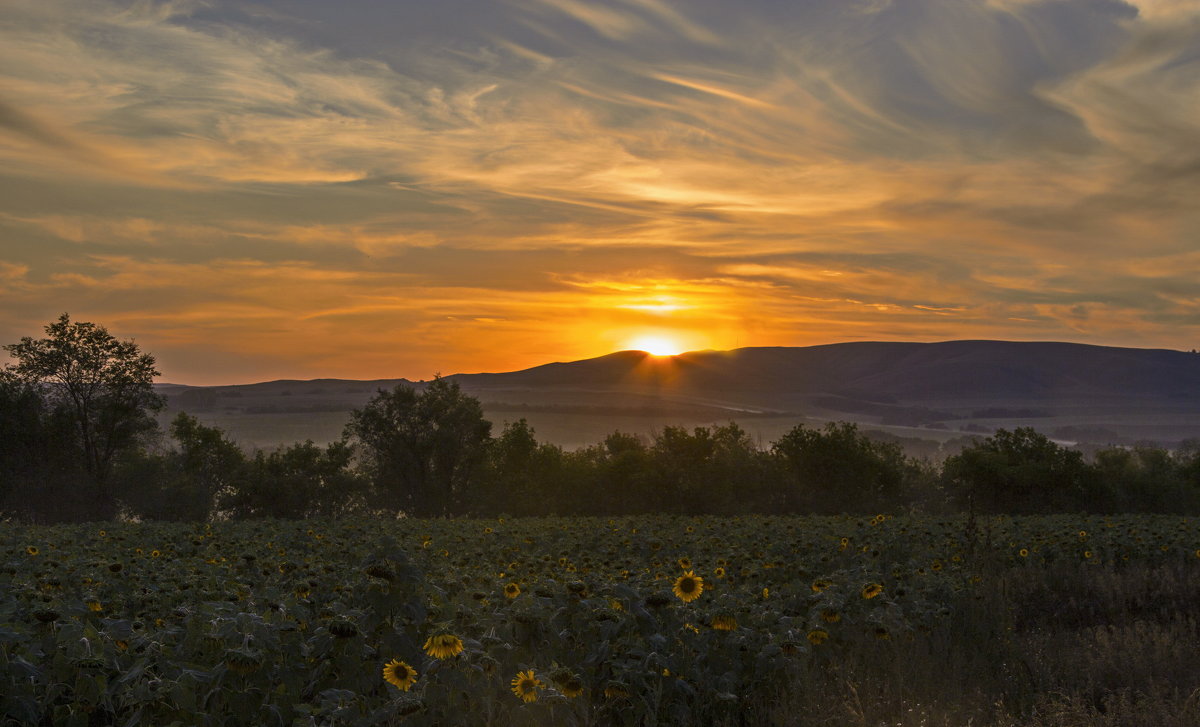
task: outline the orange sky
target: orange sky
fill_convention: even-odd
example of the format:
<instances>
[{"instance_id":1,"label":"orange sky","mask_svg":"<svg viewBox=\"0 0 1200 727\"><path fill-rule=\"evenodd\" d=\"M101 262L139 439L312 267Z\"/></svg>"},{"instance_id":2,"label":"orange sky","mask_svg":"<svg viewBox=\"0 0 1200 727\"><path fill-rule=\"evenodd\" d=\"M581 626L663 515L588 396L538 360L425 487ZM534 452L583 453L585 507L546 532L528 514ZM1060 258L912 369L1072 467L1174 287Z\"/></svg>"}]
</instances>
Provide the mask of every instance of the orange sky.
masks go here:
<instances>
[{"instance_id":1,"label":"orange sky","mask_svg":"<svg viewBox=\"0 0 1200 727\"><path fill-rule=\"evenodd\" d=\"M450 0L439 2L7 0L0 8L0 343L34 334L64 311L135 340L158 357L164 380L201 384L316 377L377 378L519 368L598 355L653 337L680 349L888 340L995 338L1193 349L1200 338L1200 6L1195 0L851 0L807 3L641 0Z\"/></svg>"}]
</instances>

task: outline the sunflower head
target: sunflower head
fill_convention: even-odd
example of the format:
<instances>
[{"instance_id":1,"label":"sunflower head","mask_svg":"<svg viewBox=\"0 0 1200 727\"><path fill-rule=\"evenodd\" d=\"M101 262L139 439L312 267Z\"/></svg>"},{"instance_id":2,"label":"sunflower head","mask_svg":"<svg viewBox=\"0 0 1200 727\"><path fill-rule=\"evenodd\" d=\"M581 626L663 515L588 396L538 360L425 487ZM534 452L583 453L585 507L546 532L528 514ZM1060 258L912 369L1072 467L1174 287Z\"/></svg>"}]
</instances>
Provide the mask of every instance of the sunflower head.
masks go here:
<instances>
[{"instance_id":1,"label":"sunflower head","mask_svg":"<svg viewBox=\"0 0 1200 727\"><path fill-rule=\"evenodd\" d=\"M518 584L514 582L511 582L504 586L504 594L507 598L514 599L521 594L521 590Z\"/></svg>"},{"instance_id":2,"label":"sunflower head","mask_svg":"<svg viewBox=\"0 0 1200 727\"><path fill-rule=\"evenodd\" d=\"M703 578L694 574L692 570L689 570L675 580L672 590L675 596L684 602L689 603L699 598L704 589Z\"/></svg>"},{"instance_id":3,"label":"sunflower head","mask_svg":"<svg viewBox=\"0 0 1200 727\"><path fill-rule=\"evenodd\" d=\"M582 696L583 692L583 686L581 682L578 678L572 677L560 685L560 692L569 698L576 698Z\"/></svg>"},{"instance_id":4,"label":"sunflower head","mask_svg":"<svg viewBox=\"0 0 1200 727\"><path fill-rule=\"evenodd\" d=\"M734 631L738 626L736 618L732 614L724 613L719 613L712 618L712 628L719 631Z\"/></svg>"},{"instance_id":5,"label":"sunflower head","mask_svg":"<svg viewBox=\"0 0 1200 727\"><path fill-rule=\"evenodd\" d=\"M452 657L457 655L463 651L463 644L460 638L455 635L447 633L441 633L429 637L424 644L423 649L426 654L436 659L443 659Z\"/></svg>"},{"instance_id":6,"label":"sunflower head","mask_svg":"<svg viewBox=\"0 0 1200 727\"><path fill-rule=\"evenodd\" d=\"M408 691L416 682L418 675L415 669L402 660L393 659L383 667L383 678L387 681L403 691Z\"/></svg>"},{"instance_id":7,"label":"sunflower head","mask_svg":"<svg viewBox=\"0 0 1200 727\"><path fill-rule=\"evenodd\" d=\"M822 629L815 629L807 632L807 640L814 645L819 645L825 642L829 637L829 633Z\"/></svg>"},{"instance_id":8,"label":"sunflower head","mask_svg":"<svg viewBox=\"0 0 1200 727\"><path fill-rule=\"evenodd\" d=\"M40 551L37 546L29 545L31 546L27 546L25 550L27 554L33 556L38 555Z\"/></svg>"},{"instance_id":9,"label":"sunflower head","mask_svg":"<svg viewBox=\"0 0 1200 727\"><path fill-rule=\"evenodd\" d=\"M603 692L606 699L622 699L629 696L629 687L624 683L616 680L612 680L607 683Z\"/></svg>"},{"instance_id":10,"label":"sunflower head","mask_svg":"<svg viewBox=\"0 0 1200 727\"><path fill-rule=\"evenodd\" d=\"M546 685L537 679L532 669L524 672L519 671L516 676L512 679L511 684L513 693L527 703L535 702L538 698L538 690Z\"/></svg>"},{"instance_id":11,"label":"sunflower head","mask_svg":"<svg viewBox=\"0 0 1200 727\"><path fill-rule=\"evenodd\" d=\"M883 585L876 583L871 583L864 586L861 592L862 598L867 599L872 599L881 594L883 590Z\"/></svg>"}]
</instances>

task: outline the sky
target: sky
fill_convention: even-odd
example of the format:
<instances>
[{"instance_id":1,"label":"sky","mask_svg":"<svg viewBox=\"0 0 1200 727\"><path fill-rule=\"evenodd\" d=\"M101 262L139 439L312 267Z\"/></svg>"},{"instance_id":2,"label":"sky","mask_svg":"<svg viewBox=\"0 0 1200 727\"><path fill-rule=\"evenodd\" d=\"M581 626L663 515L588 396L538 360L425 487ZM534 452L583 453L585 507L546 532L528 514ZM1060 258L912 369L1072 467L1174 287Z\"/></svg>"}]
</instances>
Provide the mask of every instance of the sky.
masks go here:
<instances>
[{"instance_id":1,"label":"sky","mask_svg":"<svg viewBox=\"0 0 1200 727\"><path fill-rule=\"evenodd\" d=\"M62 313L98 323L156 356L163 381L211 385L285 378L428 378L437 373L511 370L631 348L690 349L809 345L863 340L1044 339L1179 350L1200 347L1200 0L337 0L192 1L4 0L0 5L0 342L37 335Z\"/></svg>"}]
</instances>

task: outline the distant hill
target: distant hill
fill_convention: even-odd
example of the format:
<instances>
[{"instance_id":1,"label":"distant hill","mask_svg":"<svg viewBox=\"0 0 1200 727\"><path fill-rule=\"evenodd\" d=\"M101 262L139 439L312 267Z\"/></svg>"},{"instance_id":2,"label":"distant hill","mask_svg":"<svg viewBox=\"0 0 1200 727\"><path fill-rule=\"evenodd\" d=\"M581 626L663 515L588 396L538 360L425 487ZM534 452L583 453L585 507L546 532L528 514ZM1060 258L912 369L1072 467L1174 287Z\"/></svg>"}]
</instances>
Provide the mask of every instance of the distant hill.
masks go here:
<instances>
[{"instance_id":1,"label":"distant hill","mask_svg":"<svg viewBox=\"0 0 1200 727\"><path fill-rule=\"evenodd\" d=\"M594 442L611 430L646 431L673 423L687 424L734 420L768 440L797 423L844 419L881 427L901 436L947 437L964 433L987 433L998 427L1033 425L1047 433L1074 440L1093 434L1111 441L1171 441L1200 436L1200 354L1166 350L1122 348L1051 342L952 341L939 343L861 342L805 347L757 347L723 351L701 351L661 358L636 350L505 373L458 374L448 377L481 401L494 422L525 417L537 427L539 436L569 446ZM316 440L334 438L351 410L364 404L378 389L402 384L422 386L402 379L369 381L323 379L214 387L161 386L173 409L187 410L232 430L258 422L261 427L282 426L278 441L295 441L309 428ZM270 433L252 432L243 438L260 446L277 438Z\"/></svg>"},{"instance_id":2,"label":"distant hill","mask_svg":"<svg viewBox=\"0 0 1200 727\"><path fill-rule=\"evenodd\" d=\"M684 391L703 396L731 395L766 401L825 394L878 402L938 405L971 400L1024 401L1111 398L1200 404L1200 355L1178 351L1110 347L1052 342L952 341L939 343L859 342L807 347L759 347L722 351L691 352L672 357L655 357L640 351L625 351L582 361L549 364L521 371L497 374L461 374L453 377L465 388L520 387L603 387L641 391Z\"/></svg>"}]
</instances>

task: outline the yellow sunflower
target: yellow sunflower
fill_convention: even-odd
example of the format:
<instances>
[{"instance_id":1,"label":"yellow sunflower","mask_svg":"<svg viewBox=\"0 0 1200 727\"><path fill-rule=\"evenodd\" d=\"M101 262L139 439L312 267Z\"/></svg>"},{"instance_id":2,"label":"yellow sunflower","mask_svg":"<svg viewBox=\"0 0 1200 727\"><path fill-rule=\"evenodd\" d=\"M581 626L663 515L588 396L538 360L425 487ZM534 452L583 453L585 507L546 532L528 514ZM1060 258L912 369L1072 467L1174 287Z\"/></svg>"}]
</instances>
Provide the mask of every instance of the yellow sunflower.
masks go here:
<instances>
[{"instance_id":1,"label":"yellow sunflower","mask_svg":"<svg viewBox=\"0 0 1200 727\"><path fill-rule=\"evenodd\" d=\"M30 545L25 548L27 555L35 556L39 554L39 549L35 546Z\"/></svg>"},{"instance_id":2,"label":"yellow sunflower","mask_svg":"<svg viewBox=\"0 0 1200 727\"><path fill-rule=\"evenodd\" d=\"M576 698L582 696L584 690L581 682L577 677L573 677L563 682L560 686L560 692L569 698Z\"/></svg>"},{"instance_id":3,"label":"yellow sunflower","mask_svg":"<svg viewBox=\"0 0 1200 727\"><path fill-rule=\"evenodd\" d=\"M512 679L511 683L513 693L527 703L535 702L538 698L538 689L544 687L544 683L539 680L535 677L534 671L531 669L525 672L518 672L517 676Z\"/></svg>"},{"instance_id":4,"label":"yellow sunflower","mask_svg":"<svg viewBox=\"0 0 1200 727\"><path fill-rule=\"evenodd\" d=\"M820 629L815 629L807 632L807 640L814 645L819 645L825 642L829 638L829 634L827 631Z\"/></svg>"},{"instance_id":5,"label":"yellow sunflower","mask_svg":"<svg viewBox=\"0 0 1200 727\"><path fill-rule=\"evenodd\" d=\"M735 617L728 614L718 614L712 618L712 628L719 631L732 631L736 629L738 625Z\"/></svg>"},{"instance_id":6,"label":"yellow sunflower","mask_svg":"<svg viewBox=\"0 0 1200 727\"><path fill-rule=\"evenodd\" d=\"M384 665L382 673L385 680L403 691L408 691L417 680L418 674L415 669L403 661L397 659L393 659Z\"/></svg>"},{"instance_id":7,"label":"yellow sunflower","mask_svg":"<svg viewBox=\"0 0 1200 727\"><path fill-rule=\"evenodd\" d=\"M464 647L460 638L452 634L443 633L429 637L423 645L423 649L427 655L437 659L443 659L455 656L462 652Z\"/></svg>"},{"instance_id":8,"label":"yellow sunflower","mask_svg":"<svg viewBox=\"0 0 1200 727\"><path fill-rule=\"evenodd\" d=\"M629 696L629 692L627 686L623 683L615 681L610 681L606 686L603 693L606 698L611 699L621 699Z\"/></svg>"},{"instance_id":9,"label":"yellow sunflower","mask_svg":"<svg viewBox=\"0 0 1200 727\"><path fill-rule=\"evenodd\" d=\"M507 598L514 599L521 594L521 590L518 584L514 582L509 582L504 588L504 594Z\"/></svg>"},{"instance_id":10,"label":"yellow sunflower","mask_svg":"<svg viewBox=\"0 0 1200 727\"><path fill-rule=\"evenodd\" d=\"M881 594L883 590L883 585L876 583L871 583L864 586L861 592L862 598L867 599L872 599Z\"/></svg>"},{"instance_id":11,"label":"yellow sunflower","mask_svg":"<svg viewBox=\"0 0 1200 727\"><path fill-rule=\"evenodd\" d=\"M842 618L839 612L833 609L823 609L821 612L821 618L828 623L838 623Z\"/></svg>"},{"instance_id":12,"label":"yellow sunflower","mask_svg":"<svg viewBox=\"0 0 1200 727\"><path fill-rule=\"evenodd\" d=\"M703 582L703 578L695 575L693 571L689 570L675 580L672 591L682 602L689 603L699 598L704 589Z\"/></svg>"}]
</instances>

